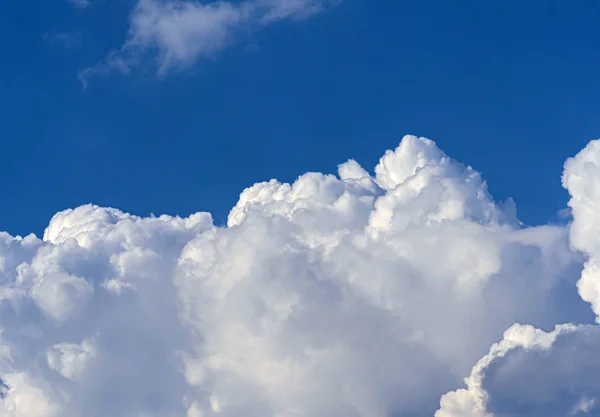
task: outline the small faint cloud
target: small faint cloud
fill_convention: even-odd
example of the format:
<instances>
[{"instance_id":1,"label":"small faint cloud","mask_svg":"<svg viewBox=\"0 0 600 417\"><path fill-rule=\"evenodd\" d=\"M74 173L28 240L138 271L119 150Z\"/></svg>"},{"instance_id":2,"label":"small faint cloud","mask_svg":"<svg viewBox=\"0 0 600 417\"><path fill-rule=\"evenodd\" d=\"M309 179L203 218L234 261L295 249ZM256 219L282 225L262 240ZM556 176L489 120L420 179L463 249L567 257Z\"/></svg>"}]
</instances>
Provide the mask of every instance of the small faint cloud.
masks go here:
<instances>
[{"instance_id":1,"label":"small faint cloud","mask_svg":"<svg viewBox=\"0 0 600 417\"><path fill-rule=\"evenodd\" d=\"M69 2L70 3L77 8L82 9L84 9L92 5L91 0L68 0Z\"/></svg>"},{"instance_id":2,"label":"small faint cloud","mask_svg":"<svg viewBox=\"0 0 600 417\"><path fill-rule=\"evenodd\" d=\"M566 208L562 209L557 212L557 216L562 220L566 220L570 221L572 218L572 209L570 208Z\"/></svg>"},{"instance_id":3,"label":"small faint cloud","mask_svg":"<svg viewBox=\"0 0 600 417\"><path fill-rule=\"evenodd\" d=\"M573 415L583 413L588 413L595 407L596 403L596 399L594 398L588 398L584 396L583 396L580 401L576 404L571 413L571 415Z\"/></svg>"},{"instance_id":4,"label":"small faint cloud","mask_svg":"<svg viewBox=\"0 0 600 417\"><path fill-rule=\"evenodd\" d=\"M45 42L51 45L58 46L62 47L66 49L71 49L80 46L82 42L82 34L79 32L68 32L62 33L50 32L46 32L42 37Z\"/></svg>"},{"instance_id":5,"label":"small faint cloud","mask_svg":"<svg viewBox=\"0 0 600 417\"><path fill-rule=\"evenodd\" d=\"M257 54L261 52L262 50L261 46L259 44L255 43L252 43L248 45L243 49L248 53L251 54Z\"/></svg>"}]
</instances>

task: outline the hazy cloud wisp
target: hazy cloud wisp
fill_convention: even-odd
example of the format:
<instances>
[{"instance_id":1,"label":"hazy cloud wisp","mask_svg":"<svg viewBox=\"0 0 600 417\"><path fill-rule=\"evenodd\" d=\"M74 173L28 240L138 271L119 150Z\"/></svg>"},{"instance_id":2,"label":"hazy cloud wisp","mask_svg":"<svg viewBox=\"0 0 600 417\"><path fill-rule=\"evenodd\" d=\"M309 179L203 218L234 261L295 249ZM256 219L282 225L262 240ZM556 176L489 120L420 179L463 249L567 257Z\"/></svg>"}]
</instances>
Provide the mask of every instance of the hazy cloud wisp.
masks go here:
<instances>
[{"instance_id":1,"label":"hazy cloud wisp","mask_svg":"<svg viewBox=\"0 0 600 417\"><path fill-rule=\"evenodd\" d=\"M241 32L255 29L286 19L301 19L309 17L330 5L336 4L342 0L243 0L239 2L225 1L218 1L206 3L194 0L138 0L130 18L130 25L126 40L120 49L109 52L105 58L95 65L80 71L79 78L85 87L92 75L107 75L113 73L127 74L147 62L156 67L159 73L163 75L170 71L189 67L200 59L213 59L217 53L234 43Z\"/></svg>"},{"instance_id":2,"label":"hazy cloud wisp","mask_svg":"<svg viewBox=\"0 0 600 417\"><path fill-rule=\"evenodd\" d=\"M62 33L50 32L46 32L42 37L44 41L51 45L55 45L67 49L71 49L80 46L82 42L82 34L79 32L68 32Z\"/></svg>"},{"instance_id":3,"label":"hazy cloud wisp","mask_svg":"<svg viewBox=\"0 0 600 417\"><path fill-rule=\"evenodd\" d=\"M68 0L69 2L70 3L77 8L82 9L88 8L88 7L92 5L92 4L91 0Z\"/></svg>"}]
</instances>

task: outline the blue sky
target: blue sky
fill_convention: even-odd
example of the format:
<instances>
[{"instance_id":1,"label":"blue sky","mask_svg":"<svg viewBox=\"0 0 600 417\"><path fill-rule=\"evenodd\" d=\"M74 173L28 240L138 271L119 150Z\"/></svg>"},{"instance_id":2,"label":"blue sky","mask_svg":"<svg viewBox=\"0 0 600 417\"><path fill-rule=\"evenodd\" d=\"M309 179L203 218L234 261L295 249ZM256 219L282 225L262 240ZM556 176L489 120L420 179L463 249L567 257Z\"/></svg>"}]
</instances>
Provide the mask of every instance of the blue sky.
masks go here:
<instances>
[{"instance_id":1,"label":"blue sky","mask_svg":"<svg viewBox=\"0 0 600 417\"><path fill-rule=\"evenodd\" d=\"M245 187L274 177L287 182L307 171L335 172L337 165L352 157L371 170L385 150L395 147L405 133L429 137L451 156L481 171L496 199L515 198L521 220L531 225L556 219L556 212L566 206L567 196L559 184L563 161L600 134L597 99L600 95L599 4L595 2L506 1L501 3L481 2L344 0L304 19L280 19L262 27L236 31L234 43L188 65L158 76L151 46L127 76L114 71L96 71L85 90L77 76L84 68L100 68L105 56L125 43L134 0L92 0L88 7L77 7L65 0L4 1L0 6L0 40L4 58L0 70L0 114L1 122L0 183L5 201L0 207L0 229L15 234L41 233L54 212L90 202L142 215L163 213L184 215L209 210L221 224Z\"/></svg>"}]
</instances>

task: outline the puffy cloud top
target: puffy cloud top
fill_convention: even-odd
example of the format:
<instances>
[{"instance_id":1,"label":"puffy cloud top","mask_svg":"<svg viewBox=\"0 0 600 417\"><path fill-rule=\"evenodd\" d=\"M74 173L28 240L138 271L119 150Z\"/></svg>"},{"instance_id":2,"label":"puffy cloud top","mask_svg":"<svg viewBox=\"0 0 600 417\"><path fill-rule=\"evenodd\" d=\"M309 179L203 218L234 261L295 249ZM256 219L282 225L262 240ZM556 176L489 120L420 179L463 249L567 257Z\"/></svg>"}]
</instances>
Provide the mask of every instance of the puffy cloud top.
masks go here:
<instances>
[{"instance_id":1,"label":"puffy cloud top","mask_svg":"<svg viewBox=\"0 0 600 417\"><path fill-rule=\"evenodd\" d=\"M517 220L512 203L496 204L478 172L448 157L432 140L406 135L396 150L386 152L371 175L353 159L338 166L338 176L307 172L290 185L273 180L246 188L230 213L226 227L215 227L209 213L198 213L186 218L164 216L143 218L112 209L88 205L54 215L41 240L32 235L25 238L0 235L0 417L90 417L255 416L294 417L503 416L561 415L594 412L599 392L591 376L596 364L592 354L598 331L586 300L597 310L595 207L596 161L600 161L600 147L593 143L566 164L563 182L572 195L573 224L524 228ZM307 1L265 2L261 6L278 16L296 13ZM543 382L536 373L539 366L548 368ZM580 359L569 361L575 351L583 353Z\"/></svg>"},{"instance_id":2,"label":"puffy cloud top","mask_svg":"<svg viewBox=\"0 0 600 417\"><path fill-rule=\"evenodd\" d=\"M566 162L562 181L563 185L569 192L571 196L569 204L573 214L573 221L570 230L571 242L574 248L586 254L588 259L578 285L579 290L583 299L591 304L596 315L600 317L600 240L597 236L600 232L600 218L598 214L600 210L600 141L596 140L591 142L579 153L573 158L569 158Z\"/></svg>"}]
</instances>

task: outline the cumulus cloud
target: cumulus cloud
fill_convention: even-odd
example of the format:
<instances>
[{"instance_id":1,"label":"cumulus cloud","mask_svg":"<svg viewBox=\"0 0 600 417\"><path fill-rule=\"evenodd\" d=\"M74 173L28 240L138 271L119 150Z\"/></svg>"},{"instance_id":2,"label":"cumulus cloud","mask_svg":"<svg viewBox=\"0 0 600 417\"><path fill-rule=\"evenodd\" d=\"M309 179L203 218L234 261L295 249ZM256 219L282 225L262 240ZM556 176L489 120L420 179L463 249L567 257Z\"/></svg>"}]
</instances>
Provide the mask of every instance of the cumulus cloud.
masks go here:
<instances>
[{"instance_id":1,"label":"cumulus cloud","mask_svg":"<svg viewBox=\"0 0 600 417\"><path fill-rule=\"evenodd\" d=\"M71 380L76 380L84 373L86 365L94 356L94 348L89 341L84 341L81 345L65 343L55 345L47 351L47 362L49 367L59 373L64 377Z\"/></svg>"},{"instance_id":2,"label":"cumulus cloud","mask_svg":"<svg viewBox=\"0 0 600 417\"><path fill-rule=\"evenodd\" d=\"M138 0L130 18L130 25L126 40L120 49L112 51L99 63L80 72L79 77L85 86L92 75L106 75L112 73L128 74L149 60L154 61L159 73L163 75L170 71L188 67L201 59L214 59L216 54L232 44L241 32L258 29L272 23L287 19L304 19L342 0L255 0L202 2L197 0Z\"/></svg>"},{"instance_id":3,"label":"cumulus cloud","mask_svg":"<svg viewBox=\"0 0 600 417\"><path fill-rule=\"evenodd\" d=\"M596 325L577 325L571 324L557 325L552 332L545 332L530 326L515 324L505 333L502 341L493 345L488 354L475 365L469 377L465 379L467 387L443 395L436 417L487 417L568 416L581 415L600 416L597 402L600 397L600 387L597 376L600 366L596 353L600 345L600 327ZM562 181L563 186L569 191L571 198L568 204L571 211L572 222L569 227L570 245L585 255L586 260L579 280L576 285L582 299L590 304L598 322L600 313L600 238L600 222L597 214L600 210L600 141L592 141L580 153L566 161Z\"/></svg>"},{"instance_id":4,"label":"cumulus cloud","mask_svg":"<svg viewBox=\"0 0 600 417\"><path fill-rule=\"evenodd\" d=\"M573 226L523 227L516 218L514 202L495 203L478 171L447 156L432 140L406 135L396 149L385 153L372 174L352 160L338 166L338 176L307 172L290 185L273 180L244 189L224 228L215 226L209 213L198 213L186 218L165 216L142 218L113 209L89 205L55 214L41 239L32 235L24 238L0 234L0 378L3 382L0 416L14 417L186 416L369 417L432 416L437 410L438 416L537 416L548 407L547 398L561 403L555 412L593 413L600 396L593 379L574 381L579 375L592 375L596 365L593 355L598 332L591 309L578 293L587 294L580 274L597 241L577 224L583 195L593 196L594 170L586 167L593 158L580 155L565 170L566 184L572 195ZM545 368L544 381L534 370ZM522 408L509 408L513 398ZM462 377L471 374L462 390ZM583 352L575 362L573 352Z\"/></svg>"},{"instance_id":5,"label":"cumulus cloud","mask_svg":"<svg viewBox=\"0 0 600 417\"><path fill-rule=\"evenodd\" d=\"M600 218L597 214L600 210L600 141L592 141L577 155L573 158L569 158L566 162L562 181L563 185L569 192L571 196L568 206L572 209L573 222L570 230L571 242L574 248L581 251L587 255L587 260L581 279L578 283L578 288L583 299L591 304L596 315L600 318L600 240L597 236L600 232Z\"/></svg>"}]
</instances>

